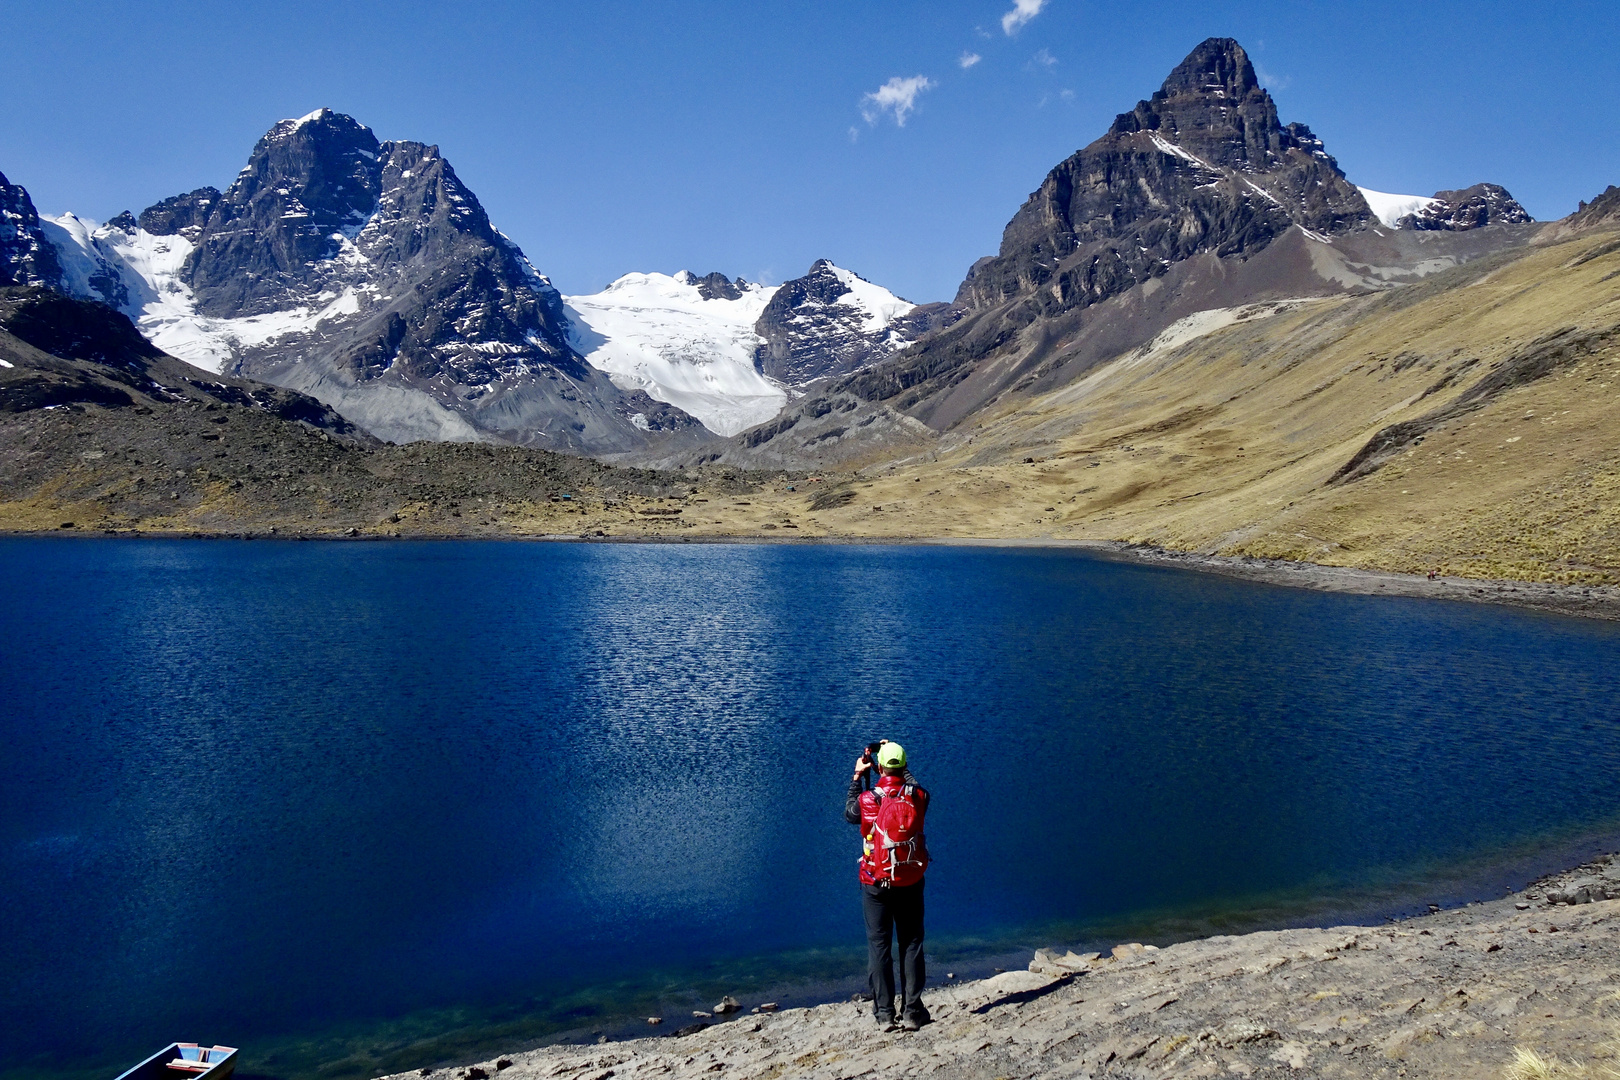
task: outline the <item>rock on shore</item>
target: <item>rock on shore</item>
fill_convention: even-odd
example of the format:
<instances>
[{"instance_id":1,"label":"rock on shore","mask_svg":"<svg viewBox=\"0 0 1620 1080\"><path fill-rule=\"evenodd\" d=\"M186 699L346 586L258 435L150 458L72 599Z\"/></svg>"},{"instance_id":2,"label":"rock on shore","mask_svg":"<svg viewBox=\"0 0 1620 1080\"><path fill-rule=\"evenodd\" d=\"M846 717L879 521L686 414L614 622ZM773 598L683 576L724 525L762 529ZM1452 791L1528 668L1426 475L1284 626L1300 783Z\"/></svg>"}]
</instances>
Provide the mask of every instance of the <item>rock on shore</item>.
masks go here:
<instances>
[{"instance_id":1,"label":"rock on shore","mask_svg":"<svg viewBox=\"0 0 1620 1080\"><path fill-rule=\"evenodd\" d=\"M500 1070L501 1080L627 1080L657 1077L835 1078L929 1076L1017 1080L1027 1078L1275 1076L1350 1077L1501 1077L1520 1047L1570 1063L1618 1065L1620 1020L1620 901L1594 898L1620 894L1620 868L1610 858L1538 883L1519 895L1384 925L1289 930L1207 938L1164 947L1123 945L1102 956L1038 952L1029 971L1011 971L985 980L931 989L924 997L935 1021L914 1034L880 1032L870 1017L870 1004L842 1003L744 1017L686 1034L591 1046L554 1046L433 1074L448 1080Z\"/></svg>"}]
</instances>

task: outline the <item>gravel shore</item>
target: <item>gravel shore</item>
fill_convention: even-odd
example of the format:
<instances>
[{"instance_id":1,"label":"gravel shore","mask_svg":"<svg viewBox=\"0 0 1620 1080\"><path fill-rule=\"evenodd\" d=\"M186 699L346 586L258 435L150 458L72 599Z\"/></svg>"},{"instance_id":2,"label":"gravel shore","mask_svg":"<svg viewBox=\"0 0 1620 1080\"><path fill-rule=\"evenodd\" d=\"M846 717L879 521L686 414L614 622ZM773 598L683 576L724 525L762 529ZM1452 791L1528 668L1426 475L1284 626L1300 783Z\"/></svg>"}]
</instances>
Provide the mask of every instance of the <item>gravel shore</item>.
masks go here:
<instances>
[{"instance_id":1,"label":"gravel shore","mask_svg":"<svg viewBox=\"0 0 1620 1080\"><path fill-rule=\"evenodd\" d=\"M736 1019L702 1026L669 1018L670 1034L589 1046L553 1046L432 1073L444 1080L553 1080L713 1077L750 1078L957 1077L990 1080L1245 1076L1500 1078L1522 1051L1587 1067L1620 1066L1620 898L1620 866L1611 855L1505 898L1382 925L1283 930L1194 940L1161 948L1124 943L1105 955L1039 952L1028 970L928 990L925 1000L934 1020L916 1033L879 1031L865 1003L846 1002L769 1013L743 1010Z\"/></svg>"},{"instance_id":2,"label":"gravel shore","mask_svg":"<svg viewBox=\"0 0 1620 1080\"><path fill-rule=\"evenodd\" d=\"M1404 574L1254 557L1232 557L1119 544L1107 546L1140 561L1177 566L1244 579L1328 592L1407 596L1511 605L1563 614L1614 620L1620 619L1620 587L1506 580L1491 580L1441 576L1431 581L1424 575Z\"/></svg>"}]
</instances>

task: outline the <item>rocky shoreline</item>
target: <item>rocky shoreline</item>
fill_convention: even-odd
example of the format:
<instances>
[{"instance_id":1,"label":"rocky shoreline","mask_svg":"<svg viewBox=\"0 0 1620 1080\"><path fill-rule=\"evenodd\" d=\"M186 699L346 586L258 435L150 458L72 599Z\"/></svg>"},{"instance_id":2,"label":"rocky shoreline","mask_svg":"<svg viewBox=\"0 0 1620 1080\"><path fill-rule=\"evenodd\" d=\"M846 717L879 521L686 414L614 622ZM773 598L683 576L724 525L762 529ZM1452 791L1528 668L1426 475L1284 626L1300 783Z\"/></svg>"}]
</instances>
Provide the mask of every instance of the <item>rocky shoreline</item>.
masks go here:
<instances>
[{"instance_id":1,"label":"rocky shoreline","mask_svg":"<svg viewBox=\"0 0 1620 1080\"><path fill-rule=\"evenodd\" d=\"M1326 592L1417 597L1518 606L1565 615L1620 620L1620 588L1608 586L1468 578L1442 575L1430 581L1427 576L1252 557L1235 557L1122 544L1099 545L1137 561L1176 566L1242 579Z\"/></svg>"},{"instance_id":2,"label":"rocky shoreline","mask_svg":"<svg viewBox=\"0 0 1620 1080\"><path fill-rule=\"evenodd\" d=\"M397 1074L392 1080L438 1075L442 1080L590 1080L705 1077L834 1079L922 1076L990 1080L1240 1076L1395 1077L1526 1077L1527 1054L1563 1063L1540 1076L1614 1075L1580 1070L1620 1066L1620 861L1608 855L1506 897L1379 925L1284 930L1205 938L1159 948L1126 942L1104 955L1038 951L1028 970L928 990L925 999L934 1021L913 1034L878 1030L865 1003L847 1002L778 1011L757 1007L732 1020L691 1024L670 1034L588 1046L557 1045L458 1067Z\"/></svg>"}]
</instances>

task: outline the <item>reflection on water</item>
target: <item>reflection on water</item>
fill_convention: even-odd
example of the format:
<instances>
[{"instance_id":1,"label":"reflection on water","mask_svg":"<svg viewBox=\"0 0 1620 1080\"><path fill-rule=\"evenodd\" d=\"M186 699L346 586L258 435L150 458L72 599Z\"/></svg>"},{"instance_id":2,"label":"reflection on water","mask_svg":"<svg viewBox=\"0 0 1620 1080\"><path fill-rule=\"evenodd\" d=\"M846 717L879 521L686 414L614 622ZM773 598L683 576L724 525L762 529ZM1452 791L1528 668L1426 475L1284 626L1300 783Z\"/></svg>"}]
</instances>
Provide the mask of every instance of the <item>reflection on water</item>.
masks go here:
<instances>
[{"instance_id":1,"label":"reflection on water","mask_svg":"<svg viewBox=\"0 0 1620 1080\"><path fill-rule=\"evenodd\" d=\"M356 1048L364 1052L328 1075L359 1074L583 1025L732 986L839 985L862 964L852 831L840 818L849 761L870 738L901 739L932 793L929 937L937 954L959 958L1058 940L1188 933L1391 908L1437 894L1481 894L1620 827L1620 633L1607 625L1466 605L1290 591L1055 551L906 547L62 542L0 541L0 920L0 1030L38 1032L35 1047L5 1039L0 1071L94 1067L182 1036L244 1045L244 1071L299 1076Z\"/></svg>"}]
</instances>

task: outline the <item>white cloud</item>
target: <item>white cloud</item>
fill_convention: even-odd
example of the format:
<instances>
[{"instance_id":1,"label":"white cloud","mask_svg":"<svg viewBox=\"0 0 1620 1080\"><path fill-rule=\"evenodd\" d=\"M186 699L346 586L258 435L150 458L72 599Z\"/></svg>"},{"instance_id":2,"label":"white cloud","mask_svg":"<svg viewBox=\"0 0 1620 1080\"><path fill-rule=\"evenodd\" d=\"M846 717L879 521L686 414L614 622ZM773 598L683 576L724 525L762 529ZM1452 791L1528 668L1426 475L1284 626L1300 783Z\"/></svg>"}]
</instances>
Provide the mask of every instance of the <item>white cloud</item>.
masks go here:
<instances>
[{"instance_id":1,"label":"white cloud","mask_svg":"<svg viewBox=\"0 0 1620 1080\"><path fill-rule=\"evenodd\" d=\"M909 78L893 77L875 92L864 95L860 103L862 115L869 124L875 124L884 112L891 112L897 125L903 127L910 112L914 110L917 96L935 85L932 80L922 75L917 75Z\"/></svg>"},{"instance_id":2,"label":"white cloud","mask_svg":"<svg viewBox=\"0 0 1620 1080\"><path fill-rule=\"evenodd\" d=\"M1010 36L1038 15L1048 0L1014 0L1014 8L1002 16L1001 25L1004 33Z\"/></svg>"},{"instance_id":3,"label":"white cloud","mask_svg":"<svg viewBox=\"0 0 1620 1080\"><path fill-rule=\"evenodd\" d=\"M1288 88L1291 82L1291 78L1287 76L1277 76L1267 71L1258 64L1254 64L1256 73L1261 84L1269 88L1282 90Z\"/></svg>"},{"instance_id":4,"label":"white cloud","mask_svg":"<svg viewBox=\"0 0 1620 1080\"><path fill-rule=\"evenodd\" d=\"M1032 63L1048 68L1055 66L1058 62L1057 58L1051 54L1048 49L1042 48L1036 52L1032 58Z\"/></svg>"},{"instance_id":5,"label":"white cloud","mask_svg":"<svg viewBox=\"0 0 1620 1080\"><path fill-rule=\"evenodd\" d=\"M980 62L982 58L979 54L966 51L964 51L959 58L958 62L960 67L965 70L972 67Z\"/></svg>"}]
</instances>

